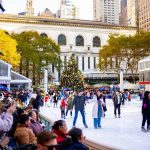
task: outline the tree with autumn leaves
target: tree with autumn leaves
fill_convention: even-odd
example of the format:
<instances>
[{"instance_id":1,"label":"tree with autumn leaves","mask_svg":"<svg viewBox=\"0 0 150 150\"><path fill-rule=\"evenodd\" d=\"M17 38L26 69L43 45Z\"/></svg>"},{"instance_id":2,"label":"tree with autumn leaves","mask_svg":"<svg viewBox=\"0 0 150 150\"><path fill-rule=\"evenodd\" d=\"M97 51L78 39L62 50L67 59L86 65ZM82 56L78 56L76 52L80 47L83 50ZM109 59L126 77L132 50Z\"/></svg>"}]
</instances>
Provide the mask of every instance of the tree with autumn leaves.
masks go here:
<instances>
[{"instance_id":1,"label":"tree with autumn leaves","mask_svg":"<svg viewBox=\"0 0 150 150\"><path fill-rule=\"evenodd\" d=\"M61 86L67 88L71 88L73 90L78 90L83 88L84 84L84 80L83 76L81 72L78 68L78 63L77 65L76 59L74 54L72 54L69 61L67 63L61 75Z\"/></svg>"},{"instance_id":2,"label":"tree with autumn leaves","mask_svg":"<svg viewBox=\"0 0 150 150\"><path fill-rule=\"evenodd\" d=\"M46 67L50 64L54 64L57 70L58 64L60 64L61 63L60 58L60 47L56 42L46 35L41 35L36 31L23 31L25 32L17 33L12 33L11 35L17 42L18 43L17 50L20 53L21 57L20 66L19 66L17 71L19 71L19 72L27 77L32 79L34 85L40 84L43 78L43 72L41 72L41 68ZM49 74L49 78L50 80L50 76Z\"/></svg>"},{"instance_id":3,"label":"tree with autumn leaves","mask_svg":"<svg viewBox=\"0 0 150 150\"><path fill-rule=\"evenodd\" d=\"M0 30L0 50L1 56L0 54L0 59L10 64L14 67L19 66L20 62L20 55L17 51L17 44L16 40L15 40L7 34L8 33L2 30Z\"/></svg>"},{"instance_id":4,"label":"tree with autumn leaves","mask_svg":"<svg viewBox=\"0 0 150 150\"><path fill-rule=\"evenodd\" d=\"M122 64L126 65L125 66L126 72L130 70L132 75L133 80L135 83L135 78L134 74L136 74L138 70L138 61L143 58L149 55L150 55L150 32L140 32L142 33L138 33L132 36L121 35L119 34L111 34L109 37L109 39L107 45L102 46L99 51L99 63L98 68L99 66L100 70L112 70L116 72L121 68Z\"/></svg>"}]
</instances>

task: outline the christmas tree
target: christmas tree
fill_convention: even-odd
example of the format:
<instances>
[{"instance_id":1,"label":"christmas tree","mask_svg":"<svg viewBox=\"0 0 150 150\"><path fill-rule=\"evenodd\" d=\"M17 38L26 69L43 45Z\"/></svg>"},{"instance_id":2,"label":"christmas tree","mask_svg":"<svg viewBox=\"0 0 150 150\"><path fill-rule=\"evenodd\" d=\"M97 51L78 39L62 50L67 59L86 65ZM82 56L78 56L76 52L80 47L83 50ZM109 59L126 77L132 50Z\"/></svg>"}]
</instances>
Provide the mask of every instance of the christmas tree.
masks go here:
<instances>
[{"instance_id":1,"label":"christmas tree","mask_svg":"<svg viewBox=\"0 0 150 150\"><path fill-rule=\"evenodd\" d=\"M83 76L81 72L78 68L78 65L76 61L75 56L76 55L72 54L69 61L67 62L66 66L63 71L61 75L61 86L67 88L71 88L73 90L78 90L83 88L84 80Z\"/></svg>"}]
</instances>

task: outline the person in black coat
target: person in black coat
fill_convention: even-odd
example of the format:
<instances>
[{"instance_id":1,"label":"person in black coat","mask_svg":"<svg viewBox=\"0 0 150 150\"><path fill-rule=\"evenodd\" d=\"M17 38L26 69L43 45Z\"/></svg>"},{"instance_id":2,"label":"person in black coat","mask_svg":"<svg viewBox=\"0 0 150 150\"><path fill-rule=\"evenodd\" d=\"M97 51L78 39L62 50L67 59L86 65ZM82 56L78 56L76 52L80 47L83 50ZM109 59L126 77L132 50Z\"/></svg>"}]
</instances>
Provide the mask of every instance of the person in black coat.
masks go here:
<instances>
[{"instance_id":1,"label":"person in black coat","mask_svg":"<svg viewBox=\"0 0 150 150\"><path fill-rule=\"evenodd\" d=\"M32 102L33 108L38 110L39 111L40 106L44 105L42 103L42 99L41 92L38 91L37 94L36 100L35 98Z\"/></svg>"},{"instance_id":2,"label":"person in black coat","mask_svg":"<svg viewBox=\"0 0 150 150\"><path fill-rule=\"evenodd\" d=\"M58 98L58 94L57 91L53 97L54 109L55 107L55 105L57 109Z\"/></svg>"},{"instance_id":3,"label":"person in black coat","mask_svg":"<svg viewBox=\"0 0 150 150\"><path fill-rule=\"evenodd\" d=\"M84 137L81 129L77 128L72 128L68 133L69 137L66 138L62 144L60 148L60 150L89 150L89 148L85 145L83 144L85 139L85 137Z\"/></svg>"},{"instance_id":4,"label":"person in black coat","mask_svg":"<svg viewBox=\"0 0 150 150\"><path fill-rule=\"evenodd\" d=\"M149 131L150 125L150 92L148 91L147 90L144 94L144 96L142 106L142 114L143 116L141 129L143 130L141 131L146 131L145 126L146 120L147 122L147 128Z\"/></svg>"},{"instance_id":5,"label":"person in black coat","mask_svg":"<svg viewBox=\"0 0 150 150\"><path fill-rule=\"evenodd\" d=\"M118 111L118 117L120 118L121 113L121 109L120 106L121 108L122 97L121 93L118 91L117 90L114 94L114 96L112 98L114 105L114 114L116 119L117 115L117 109Z\"/></svg>"},{"instance_id":6,"label":"person in black coat","mask_svg":"<svg viewBox=\"0 0 150 150\"><path fill-rule=\"evenodd\" d=\"M75 127L76 121L78 116L78 112L80 111L82 118L83 123L85 127L85 128L89 128L88 127L86 123L85 116L85 110L84 112L85 108L84 110L86 100L85 97L84 95L83 97L83 90L81 90L83 89L79 90L77 95L74 97L71 108L72 108L71 111L73 108L74 105L75 107L75 114L73 122L73 127Z\"/></svg>"}]
</instances>

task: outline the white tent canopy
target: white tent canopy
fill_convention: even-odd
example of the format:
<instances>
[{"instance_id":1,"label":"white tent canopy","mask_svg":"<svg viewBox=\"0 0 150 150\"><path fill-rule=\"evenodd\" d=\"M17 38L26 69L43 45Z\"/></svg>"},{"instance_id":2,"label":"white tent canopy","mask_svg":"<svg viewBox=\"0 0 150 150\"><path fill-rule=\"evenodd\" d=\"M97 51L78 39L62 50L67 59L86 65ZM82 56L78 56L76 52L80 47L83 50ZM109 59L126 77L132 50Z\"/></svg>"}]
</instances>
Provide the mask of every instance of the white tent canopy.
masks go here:
<instances>
[{"instance_id":1,"label":"white tent canopy","mask_svg":"<svg viewBox=\"0 0 150 150\"><path fill-rule=\"evenodd\" d=\"M123 86L122 84L123 88L124 89L140 89L140 85L139 84L135 84L125 81L127 82L124 82Z\"/></svg>"}]
</instances>

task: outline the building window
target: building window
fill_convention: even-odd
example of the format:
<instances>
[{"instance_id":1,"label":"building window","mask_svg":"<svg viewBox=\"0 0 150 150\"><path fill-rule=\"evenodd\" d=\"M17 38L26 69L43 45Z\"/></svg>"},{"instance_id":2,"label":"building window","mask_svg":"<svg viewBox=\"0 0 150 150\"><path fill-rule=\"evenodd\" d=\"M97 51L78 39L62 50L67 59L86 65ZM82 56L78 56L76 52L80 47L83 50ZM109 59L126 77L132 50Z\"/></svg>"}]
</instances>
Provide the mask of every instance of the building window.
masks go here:
<instances>
[{"instance_id":1,"label":"building window","mask_svg":"<svg viewBox=\"0 0 150 150\"><path fill-rule=\"evenodd\" d=\"M90 69L90 57L88 57L88 69Z\"/></svg>"},{"instance_id":2,"label":"building window","mask_svg":"<svg viewBox=\"0 0 150 150\"><path fill-rule=\"evenodd\" d=\"M82 71L84 71L84 57L82 57Z\"/></svg>"},{"instance_id":3,"label":"building window","mask_svg":"<svg viewBox=\"0 0 150 150\"><path fill-rule=\"evenodd\" d=\"M78 66L78 56L76 56L77 68Z\"/></svg>"},{"instance_id":4,"label":"building window","mask_svg":"<svg viewBox=\"0 0 150 150\"><path fill-rule=\"evenodd\" d=\"M54 68L54 64L52 64L52 70L53 74L55 70Z\"/></svg>"},{"instance_id":5,"label":"building window","mask_svg":"<svg viewBox=\"0 0 150 150\"><path fill-rule=\"evenodd\" d=\"M44 38L48 37L46 33L41 33L40 36Z\"/></svg>"},{"instance_id":6,"label":"building window","mask_svg":"<svg viewBox=\"0 0 150 150\"><path fill-rule=\"evenodd\" d=\"M8 78L8 66L2 63L0 63L0 76L7 76Z\"/></svg>"},{"instance_id":7,"label":"building window","mask_svg":"<svg viewBox=\"0 0 150 150\"><path fill-rule=\"evenodd\" d=\"M96 57L94 57L94 62L93 60L94 64L94 69L96 69Z\"/></svg>"},{"instance_id":8,"label":"building window","mask_svg":"<svg viewBox=\"0 0 150 150\"><path fill-rule=\"evenodd\" d=\"M58 44L61 45L66 45L66 36L62 34L61 33L58 37Z\"/></svg>"},{"instance_id":9,"label":"building window","mask_svg":"<svg viewBox=\"0 0 150 150\"><path fill-rule=\"evenodd\" d=\"M64 56L64 67L66 67L67 60L67 56Z\"/></svg>"},{"instance_id":10,"label":"building window","mask_svg":"<svg viewBox=\"0 0 150 150\"><path fill-rule=\"evenodd\" d=\"M84 46L84 38L83 37L79 35L79 36L76 37L76 46Z\"/></svg>"},{"instance_id":11,"label":"building window","mask_svg":"<svg viewBox=\"0 0 150 150\"><path fill-rule=\"evenodd\" d=\"M96 37L93 38L93 47L100 47L101 45L100 38L96 36Z\"/></svg>"}]
</instances>

